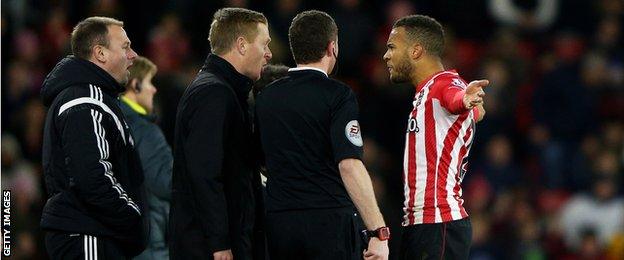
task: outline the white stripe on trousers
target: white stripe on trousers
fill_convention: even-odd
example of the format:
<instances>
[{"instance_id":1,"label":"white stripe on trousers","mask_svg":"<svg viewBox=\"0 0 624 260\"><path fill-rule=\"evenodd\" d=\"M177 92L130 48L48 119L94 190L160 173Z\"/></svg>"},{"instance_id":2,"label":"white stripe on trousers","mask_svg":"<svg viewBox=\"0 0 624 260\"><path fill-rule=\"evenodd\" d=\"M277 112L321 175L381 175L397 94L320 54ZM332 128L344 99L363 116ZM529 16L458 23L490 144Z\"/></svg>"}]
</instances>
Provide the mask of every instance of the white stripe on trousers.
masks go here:
<instances>
[{"instance_id":1,"label":"white stripe on trousers","mask_svg":"<svg viewBox=\"0 0 624 260\"><path fill-rule=\"evenodd\" d=\"M97 241L97 237L93 237L93 241L94 245L93 250L94 248L94 260L97 260L98 258L98 252Z\"/></svg>"}]
</instances>

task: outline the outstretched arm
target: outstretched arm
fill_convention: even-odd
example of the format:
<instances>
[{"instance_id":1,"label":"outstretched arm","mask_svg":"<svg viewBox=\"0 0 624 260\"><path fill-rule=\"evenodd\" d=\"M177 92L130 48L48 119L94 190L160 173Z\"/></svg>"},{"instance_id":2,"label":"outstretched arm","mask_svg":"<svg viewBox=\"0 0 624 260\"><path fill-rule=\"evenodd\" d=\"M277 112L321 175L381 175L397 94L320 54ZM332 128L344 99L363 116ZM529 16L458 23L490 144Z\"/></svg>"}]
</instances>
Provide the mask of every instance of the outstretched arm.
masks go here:
<instances>
[{"instance_id":1,"label":"outstretched arm","mask_svg":"<svg viewBox=\"0 0 624 260\"><path fill-rule=\"evenodd\" d=\"M448 111L453 114L460 114L464 112L474 108L482 104L485 93L482 89L489 84L489 80L478 80L470 82L465 89L452 85L450 85L442 90L441 97L441 105Z\"/></svg>"}]
</instances>

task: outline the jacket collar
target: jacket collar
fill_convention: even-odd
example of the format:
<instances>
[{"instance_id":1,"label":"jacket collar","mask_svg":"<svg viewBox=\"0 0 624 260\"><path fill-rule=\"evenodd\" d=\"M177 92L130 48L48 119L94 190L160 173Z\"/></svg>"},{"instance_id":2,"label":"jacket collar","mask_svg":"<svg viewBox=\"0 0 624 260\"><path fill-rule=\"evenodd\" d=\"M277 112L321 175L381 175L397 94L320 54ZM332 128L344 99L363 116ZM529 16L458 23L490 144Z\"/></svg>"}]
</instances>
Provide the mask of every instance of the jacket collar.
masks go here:
<instances>
[{"instance_id":1,"label":"jacket collar","mask_svg":"<svg viewBox=\"0 0 624 260\"><path fill-rule=\"evenodd\" d=\"M125 90L125 87L121 85L106 71L90 61L70 55L58 62L52 70L46 77L41 88L41 97L45 105L49 106L57 95L65 89L73 86L80 85L87 86L91 84L101 88L102 91L114 97Z\"/></svg>"},{"instance_id":2,"label":"jacket collar","mask_svg":"<svg viewBox=\"0 0 624 260\"><path fill-rule=\"evenodd\" d=\"M132 110L141 115L146 115L148 114L146 109L136 102L130 99L123 95L120 95L120 98L122 102L127 104Z\"/></svg>"},{"instance_id":3,"label":"jacket collar","mask_svg":"<svg viewBox=\"0 0 624 260\"><path fill-rule=\"evenodd\" d=\"M223 77L223 79L229 83L239 97L247 97L249 92L251 89L253 82L252 80L238 72L228 61L214 54L209 54L202 68L204 70L213 72L217 72L219 76Z\"/></svg>"}]
</instances>

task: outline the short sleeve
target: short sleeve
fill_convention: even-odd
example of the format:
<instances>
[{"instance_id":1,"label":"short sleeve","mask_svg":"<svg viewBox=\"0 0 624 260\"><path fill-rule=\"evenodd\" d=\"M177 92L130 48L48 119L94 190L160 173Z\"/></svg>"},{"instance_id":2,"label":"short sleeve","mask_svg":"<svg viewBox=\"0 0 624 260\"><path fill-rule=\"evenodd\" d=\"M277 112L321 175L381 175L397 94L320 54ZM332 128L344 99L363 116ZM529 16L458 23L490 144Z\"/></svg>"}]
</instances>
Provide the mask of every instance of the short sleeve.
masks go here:
<instances>
[{"instance_id":1,"label":"short sleeve","mask_svg":"<svg viewBox=\"0 0 624 260\"><path fill-rule=\"evenodd\" d=\"M361 128L358 121L359 115L358 103L354 94L347 86L337 97L332 105L331 132L331 139L334 156L335 161L338 163L344 159L350 158L361 159L363 154L363 141Z\"/></svg>"}]
</instances>

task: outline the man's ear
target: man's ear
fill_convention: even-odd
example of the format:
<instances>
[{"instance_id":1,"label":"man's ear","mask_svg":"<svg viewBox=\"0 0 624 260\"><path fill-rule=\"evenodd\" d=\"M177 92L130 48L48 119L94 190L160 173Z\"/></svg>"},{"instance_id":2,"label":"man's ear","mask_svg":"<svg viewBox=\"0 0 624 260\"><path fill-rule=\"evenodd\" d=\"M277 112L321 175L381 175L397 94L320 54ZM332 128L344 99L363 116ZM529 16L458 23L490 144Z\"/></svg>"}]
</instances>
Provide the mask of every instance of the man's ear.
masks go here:
<instances>
[{"instance_id":1,"label":"man's ear","mask_svg":"<svg viewBox=\"0 0 624 260\"><path fill-rule=\"evenodd\" d=\"M107 51L105 47L101 45L95 45L92 49L92 54L97 61L104 63L107 61Z\"/></svg>"},{"instance_id":2,"label":"man's ear","mask_svg":"<svg viewBox=\"0 0 624 260\"><path fill-rule=\"evenodd\" d=\"M239 54L244 55L245 55L246 52L249 44L248 43L246 39L242 36L239 36L236 40L236 48Z\"/></svg>"},{"instance_id":3,"label":"man's ear","mask_svg":"<svg viewBox=\"0 0 624 260\"><path fill-rule=\"evenodd\" d=\"M412 60L418 60L424 53L424 49L422 46L422 45L415 43L409 49L409 55Z\"/></svg>"},{"instance_id":4,"label":"man's ear","mask_svg":"<svg viewBox=\"0 0 624 260\"><path fill-rule=\"evenodd\" d=\"M326 51L326 56L331 57L337 57L338 53L336 52L338 51L337 48L336 41L330 41L327 46Z\"/></svg>"},{"instance_id":5,"label":"man's ear","mask_svg":"<svg viewBox=\"0 0 624 260\"><path fill-rule=\"evenodd\" d=\"M137 78L132 78L128 84L130 88L133 92L138 93L140 92L139 85L138 87L139 82Z\"/></svg>"}]
</instances>

